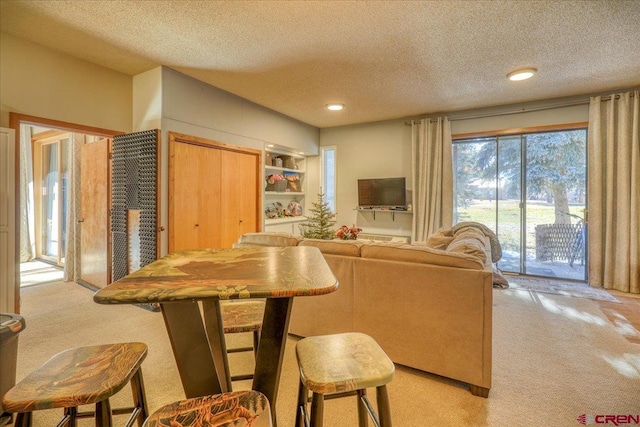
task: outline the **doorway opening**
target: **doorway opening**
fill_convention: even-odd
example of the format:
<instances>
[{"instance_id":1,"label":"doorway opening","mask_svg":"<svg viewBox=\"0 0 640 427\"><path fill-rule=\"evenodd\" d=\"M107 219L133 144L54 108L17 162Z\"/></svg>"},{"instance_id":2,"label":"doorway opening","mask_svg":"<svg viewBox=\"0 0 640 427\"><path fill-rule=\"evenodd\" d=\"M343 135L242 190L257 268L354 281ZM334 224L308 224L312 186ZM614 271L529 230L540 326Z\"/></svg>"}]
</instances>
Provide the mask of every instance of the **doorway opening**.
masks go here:
<instances>
[{"instance_id":1,"label":"doorway opening","mask_svg":"<svg viewBox=\"0 0 640 427\"><path fill-rule=\"evenodd\" d=\"M15 129L19 150L17 158L20 181L18 214L20 278L20 287L66 280L88 285L94 283L83 283L82 267L88 260L82 257L83 194L100 193L104 198L101 215L108 219L109 182L108 178L109 160L108 150L100 151L101 158L95 160L106 172L103 179L97 183L98 188L82 188L82 174L84 146L93 145L119 133L85 126L10 113L11 128ZM106 266L111 258L108 250L108 220L101 220L100 226L103 232L105 242L101 253L92 255ZM103 266L105 283L109 270ZM87 169L95 170L95 165L88 165ZM94 206L85 205L85 212Z\"/></svg>"},{"instance_id":2,"label":"doorway opening","mask_svg":"<svg viewBox=\"0 0 640 427\"><path fill-rule=\"evenodd\" d=\"M586 154L586 127L547 131L535 131L513 135L485 136L454 140L453 149L454 172L454 222L475 221L486 225L497 233L502 246L503 256L497 265L503 272L583 281L587 281L586 184L587 175Z\"/></svg>"}]
</instances>

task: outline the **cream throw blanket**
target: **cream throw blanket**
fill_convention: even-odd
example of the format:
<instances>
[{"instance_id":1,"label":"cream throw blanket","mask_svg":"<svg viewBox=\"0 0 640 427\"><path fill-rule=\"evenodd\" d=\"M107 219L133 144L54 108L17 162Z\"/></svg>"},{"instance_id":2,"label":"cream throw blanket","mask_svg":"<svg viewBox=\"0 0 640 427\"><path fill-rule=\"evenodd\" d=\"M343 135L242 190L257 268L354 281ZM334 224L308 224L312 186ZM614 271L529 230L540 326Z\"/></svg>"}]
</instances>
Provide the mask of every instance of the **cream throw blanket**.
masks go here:
<instances>
[{"instance_id":1,"label":"cream throw blanket","mask_svg":"<svg viewBox=\"0 0 640 427\"><path fill-rule=\"evenodd\" d=\"M483 232L489 238L490 242L492 258L492 263L496 263L500 260L502 256L502 252L500 243L497 236L493 231L483 224L475 222L460 222L453 226L451 229L454 235L460 230L464 228L471 227L476 228Z\"/></svg>"}]
</instances>

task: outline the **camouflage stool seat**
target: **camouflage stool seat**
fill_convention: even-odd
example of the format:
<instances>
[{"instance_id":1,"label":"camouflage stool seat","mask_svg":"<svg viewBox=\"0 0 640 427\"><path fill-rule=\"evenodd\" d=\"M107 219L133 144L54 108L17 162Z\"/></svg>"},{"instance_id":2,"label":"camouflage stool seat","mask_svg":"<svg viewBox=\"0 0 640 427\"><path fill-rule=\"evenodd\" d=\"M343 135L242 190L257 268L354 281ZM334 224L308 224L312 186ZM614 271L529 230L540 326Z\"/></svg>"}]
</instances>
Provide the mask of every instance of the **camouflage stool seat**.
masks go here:
<instances>
[{"instance_id":1,"label":"camouflage stool seat","mask_svg":"<svg viewBox=\"0 0 640 427\"><path fill-rule=\"evenodd\" d=\"M95 417L95 426L112 427L112 414L131 414L125 426L130 426L137 420L140 427L148 415L141 369L141 364L147 354L147 347L144 343L134 342L89 346L70 349L57 354L31 373L7 392L3 398L3 407L6 412L17 413L15 427L31 426L33 411L56 408L64 408L64 417L58 425L77 426L77 418ZM118 392L130 381L133 395L133 407L112 410L108 399ZM78 412L78 406L95 404L95 412Z\"/></svg>"},{"instance_id":2,"label":"camouflage stool seat","mask_svg":"<svg viewBox=\"0 0 640 427\"><path fill-rule=\"evenodd\" d=\"M227 348L226 353L233 353L253 351L255 356L257 353L265 308L265 302L261 300L249 300L245 301L226 301L220 303L224 332L225 334L240 333L246 333L251 332L253 335L253 343L252 347ZM244 375L235 375L230 377L231 381L236 381L252 379L253 374L246 374ZM226 361L228 367L228 358Z\"/></svg>"},{"instance_id":3,"label":"camouflage stool seat","mask_svg":"<svg viewBox=\"0 0 640 427\"><path fill-rule=\"evenodd\" d=\"M187 427L241 426L264 427L272 427L272 420L269 402L263 394L255 391L240 391L200 397L179 401L164 406L150 415L143 427L172 427L176 426Z\"/></svg>"},{"instance_id":4,"label":"camouflage stool seat","mask_svg":"<svg viewBox=\"0 0 640 427\"><path fill-rule=\"evenodd\" d=\"M395 368L393 363L372 337L361 333L342 333L340 334L308 337L299 341L296 346L296 354L300 372L300 379L296 420L296 427L304 427L309 421L310 427L321 427L323 423L324 400L354 395L358 395L358 418L360 427L367 427L367 415L369 415L378 427L391 427L390 407L386 385L393 379ZM377 414L366 396L366 388L376 388ZM311 408L308 412L309 392L312 391Z\"/></svg>"}]
</instances>

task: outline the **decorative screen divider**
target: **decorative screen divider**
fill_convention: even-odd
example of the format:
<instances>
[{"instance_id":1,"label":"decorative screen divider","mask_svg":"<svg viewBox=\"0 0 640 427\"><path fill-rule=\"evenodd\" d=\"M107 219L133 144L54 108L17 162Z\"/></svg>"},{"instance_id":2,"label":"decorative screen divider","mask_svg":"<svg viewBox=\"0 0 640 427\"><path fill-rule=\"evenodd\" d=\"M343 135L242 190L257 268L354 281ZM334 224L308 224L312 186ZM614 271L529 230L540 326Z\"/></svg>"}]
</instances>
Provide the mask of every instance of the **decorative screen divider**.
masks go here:
<instances>
[{"instance_id":1,"label":"decorative screen divider","mask_svg":"<svg viewBox=\"0 0 640 427\"><path fill-rule=\"evenodd\" d=\"M150 130L113 137L112 169L111 229L112 233L112 281L117 280L157 259L158 253L158 153L159 130ZM139 236L130 236L129 233L138 231ZM127 224L134 218L139 224ZM130 265L130 259L136 259L136 265Z\"/></svg>"}]
</instances>

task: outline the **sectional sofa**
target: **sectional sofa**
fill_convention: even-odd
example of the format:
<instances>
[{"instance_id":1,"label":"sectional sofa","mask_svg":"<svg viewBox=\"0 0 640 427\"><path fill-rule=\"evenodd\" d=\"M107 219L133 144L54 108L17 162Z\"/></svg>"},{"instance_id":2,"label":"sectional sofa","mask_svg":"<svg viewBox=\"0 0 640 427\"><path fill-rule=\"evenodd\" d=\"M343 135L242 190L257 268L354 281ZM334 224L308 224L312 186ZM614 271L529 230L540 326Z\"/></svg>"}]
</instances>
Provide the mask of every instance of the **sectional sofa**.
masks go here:
<instances>
[{"instance_id":1,"label":"sectional sofa","mask_svg":"<svg viewBox=\"0 0 640 427\"><path fill-rule=\"evenodd\" d=\"M491 388L492 366L492 261L490 238L478 227L464 226L434 234L422 245L416 245L354 240L327 240L303 239L284 233L249 233L241 236L235 246L313 246L319 248L340 283L338 291L327 295L310 298L296 298L294 302L289 332L302 337L355 331L365 333L373 337L395 363L467 383L474 395L487 397Z\"/></svg>"}]
</instances>

